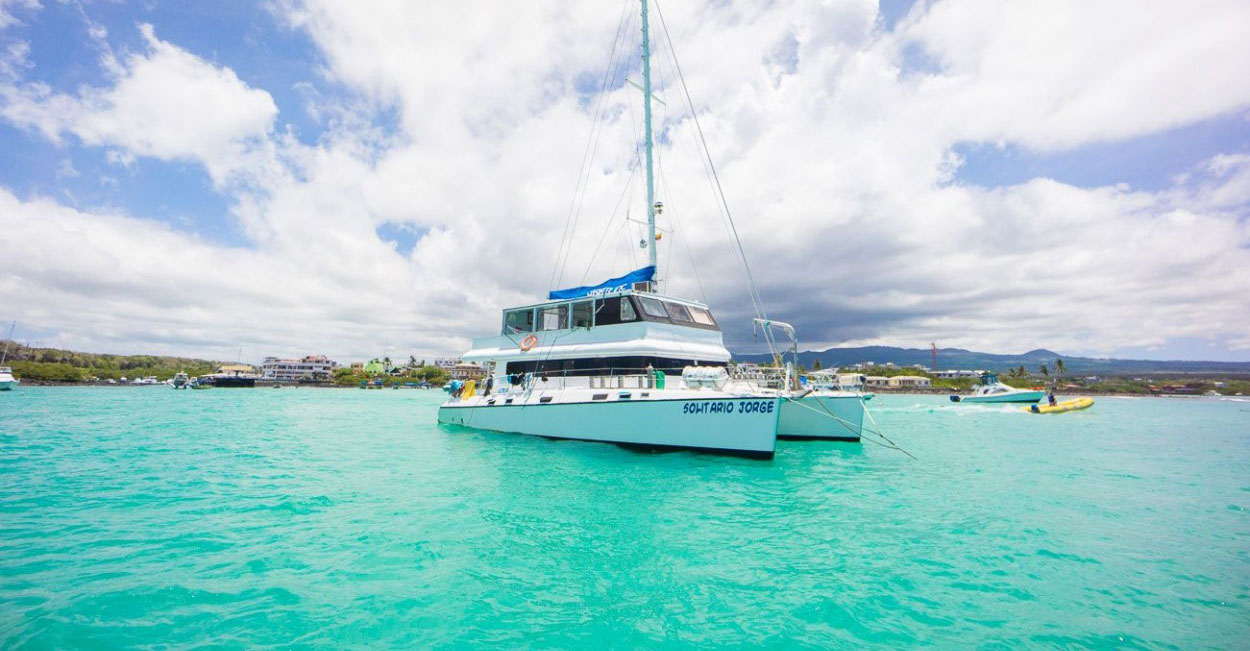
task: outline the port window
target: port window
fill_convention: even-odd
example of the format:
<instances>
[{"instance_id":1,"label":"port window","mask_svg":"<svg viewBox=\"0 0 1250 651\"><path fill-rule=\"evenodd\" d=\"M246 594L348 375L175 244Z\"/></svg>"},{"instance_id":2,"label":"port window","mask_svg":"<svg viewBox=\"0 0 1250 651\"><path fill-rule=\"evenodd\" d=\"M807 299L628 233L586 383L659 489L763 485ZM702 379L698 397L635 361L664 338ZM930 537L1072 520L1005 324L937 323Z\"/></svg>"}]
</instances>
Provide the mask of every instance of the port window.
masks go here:
<instances>
[{"instance_id":1,"label":"port window","mask_svg":"<svg viewBox=\"0 0 1250 651\"><path fill-rule=\"evenodd\" d=\"M572 327L577 328L587 328L592 326L593 322L593 301L584 301L572 304Z\"/></svg>"},{"instance_id":2,"label":"port window","mask_svg":"<svg viewBox=\"0 0 1250 651\"><path fill-rule=\"evenodd\" d=\"M662 302L656 299L648 297L638 297L643 311L647 316L659 318L667 318L669 315Z\"/></svg>"},{"instance_id":3,"label":"port window","mask_svg":"<svg viewBox=\"0 0 1250 651\"><path fill-rule=\"evenodd\" d=\"M713 326L716 325L712 316L708 310L701 308L690 306L688 309L695 323L703 325Z\"/></svg>"},{"instance_id":4,"label":"port window","mask_svg":"<svg viewBox=\"0 0 1250 651\"><path fill-rule=\"evenodd\" d=\"M692 323L693 319L690 312L686 306L674 303L665 302L664 305L669 315L674 321L688 323Z\"/></svg>"},{"instance_id":5,"label":"port window","mask_svg":"<svg viewBox=\"0 0 1250 651\"><path fill-rule=\"evenodd\" d=\"M539 329L542 331L548 331L564 329L568 327L568 305L561 305L552 307L540 309Z\"/></svg>"},{"instance_id":6,"label":"port window","mask_svg":"<svg viewBox=\"0 0 1250 651\"><path fill-rule=\"evenodd\" d=\"M505 312L505 329L504 334L534 331L534 310L530 309L514 310Z\"/></svg>"}]
</instances>

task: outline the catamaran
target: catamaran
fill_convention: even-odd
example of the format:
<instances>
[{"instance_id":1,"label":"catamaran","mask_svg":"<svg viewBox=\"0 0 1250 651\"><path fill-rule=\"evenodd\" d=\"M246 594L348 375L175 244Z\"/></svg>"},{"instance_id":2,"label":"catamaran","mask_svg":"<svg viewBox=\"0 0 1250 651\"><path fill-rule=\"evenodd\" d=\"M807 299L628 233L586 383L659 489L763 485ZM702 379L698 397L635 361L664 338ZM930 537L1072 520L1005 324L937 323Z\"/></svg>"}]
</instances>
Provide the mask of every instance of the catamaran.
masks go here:
<instances>
[{"instance_id":1,"label":"catamaran","mask_svg":"<svg viewBox=\"0 0 1250 651\"><path fill-rule=\"evenodd\" d=\"M681 448L766 458L773 457L778 436L859 440L864 404L858 395L799 390L793 362L768 378L732 377L728 367L731 358L718 323L707 304L658 292L656 215L663 204L656 201L653 169L652 100L647 0L641 0L642 60L647 221L642 245L648 249L649 265L595 285L551 291L546 301L504 309L495 335L474 339L463 360L483 364L486 380L453 383L449 399L439 408L438 422L485 430L661 448ZM758 315L755 320L772 348L778 331L795 341L793 327Z\"/></svg>"}]
</instances>

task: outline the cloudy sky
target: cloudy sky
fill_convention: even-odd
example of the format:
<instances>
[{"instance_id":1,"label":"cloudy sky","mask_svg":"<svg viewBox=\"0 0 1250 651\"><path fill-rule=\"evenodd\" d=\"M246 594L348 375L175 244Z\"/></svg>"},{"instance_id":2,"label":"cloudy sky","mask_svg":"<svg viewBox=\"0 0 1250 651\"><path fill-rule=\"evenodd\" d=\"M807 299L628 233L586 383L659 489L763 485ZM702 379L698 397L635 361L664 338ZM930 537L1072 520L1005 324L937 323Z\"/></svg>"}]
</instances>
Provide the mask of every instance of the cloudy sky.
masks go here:
<instances>
[{"instance_id":1,"label":"cloudy sky","mask_svg":"<svg viewBox=\"0 0 1250 651\"><path fill-rule=\"evenodd\" d=\"M498 327L500 308L542 299L548 289L623 273L642 263L637 220L645 214L638 154L640 110L637 0L436 3L299 0L172 3L71 0L0 0L0 319L18 322L17 339L85 351L182 354L227 359L323 352L339 358L454 354ZM874 344L1021 352L1042 346L1068 354L1250 361L1250 2L1229 1L722 0L661 3L655 70L664 290L711 303L735 350L753 347L746 281L712 191L674 63L678 61L768 315L796 324L804 348Z\"/></svg>"}]
</instances>

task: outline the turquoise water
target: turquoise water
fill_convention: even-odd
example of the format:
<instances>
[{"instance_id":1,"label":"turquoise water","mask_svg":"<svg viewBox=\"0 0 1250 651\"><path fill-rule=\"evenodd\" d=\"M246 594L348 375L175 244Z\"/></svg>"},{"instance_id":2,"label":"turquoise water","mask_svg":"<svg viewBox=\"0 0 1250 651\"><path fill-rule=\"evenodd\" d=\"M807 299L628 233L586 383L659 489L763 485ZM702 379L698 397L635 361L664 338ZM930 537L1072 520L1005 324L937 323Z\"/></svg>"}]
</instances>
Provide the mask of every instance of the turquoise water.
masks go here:
<instances>
[{"instance_id":1,"label":"turquoise water","mask_svg":"<svg viewBox=\"0 0 1250 651\"><path fill-rule=\"evenodd\" d=\"M948 404L940 397L882 396L870 403L883 430L919 459L869 444L782 442L773 462L684 453L642 453L605 445L453 430L433 424L441 392L290 389L175 391L164 388L25 388L0 396L0 648L173 646L636 647L672 646L891 647L1246 648L1250 631L1250 403L1208 400L1102 399L1088 412L1042 417L999 407Z\"/></svg>"}]
</instances>

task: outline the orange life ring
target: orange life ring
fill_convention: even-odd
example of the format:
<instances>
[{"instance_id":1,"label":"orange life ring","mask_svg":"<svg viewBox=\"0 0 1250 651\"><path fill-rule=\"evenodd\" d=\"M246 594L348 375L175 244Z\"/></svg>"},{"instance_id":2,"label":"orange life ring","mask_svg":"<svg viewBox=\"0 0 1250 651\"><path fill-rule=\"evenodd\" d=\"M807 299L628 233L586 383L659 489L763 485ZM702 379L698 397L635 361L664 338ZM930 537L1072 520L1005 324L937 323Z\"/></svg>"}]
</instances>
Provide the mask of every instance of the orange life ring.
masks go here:
<instances>
[{"instance_id":1,"label":"orange life ring","mask_svg":"<svg viewBox=\"0 0 1250 651\"><path fill-rule=\"evenodd\" d=\"M534 335L530 334L521 341L520 346L520 350L524 352L529 350L536 346L538 342L538 338Z\"/></svg>"}]
</instances>

